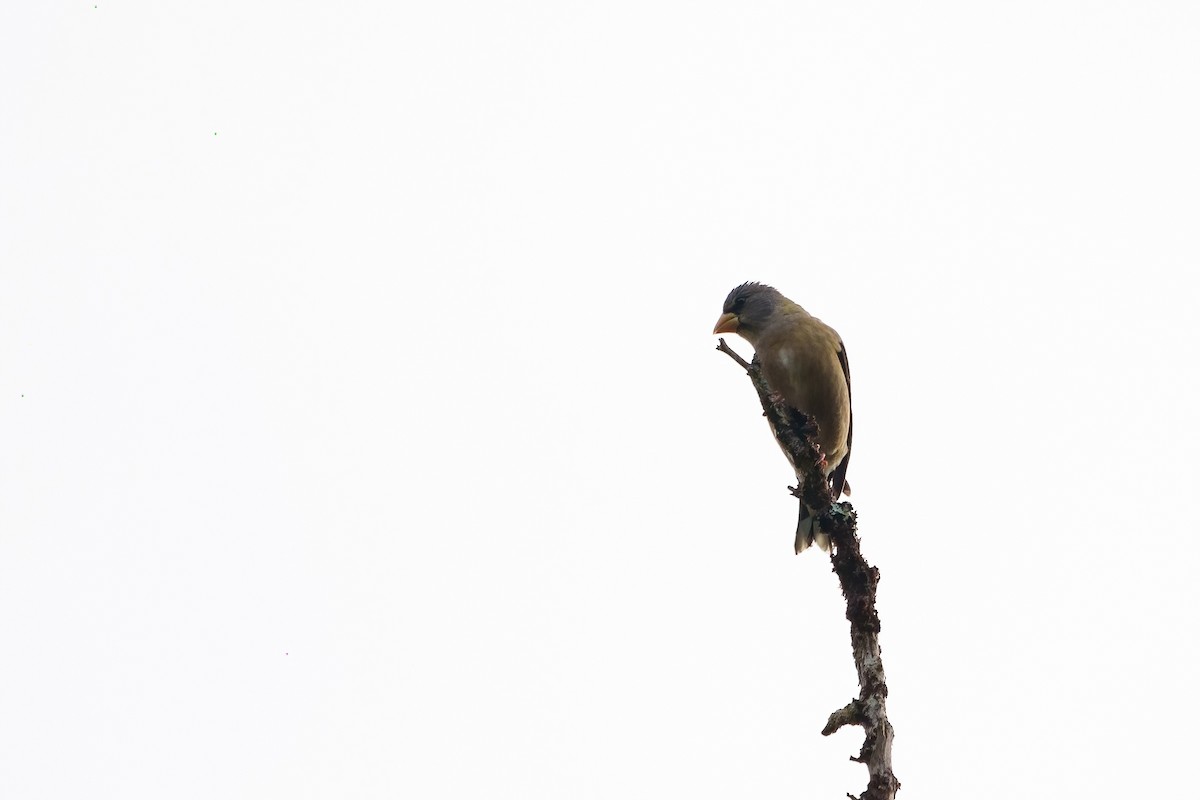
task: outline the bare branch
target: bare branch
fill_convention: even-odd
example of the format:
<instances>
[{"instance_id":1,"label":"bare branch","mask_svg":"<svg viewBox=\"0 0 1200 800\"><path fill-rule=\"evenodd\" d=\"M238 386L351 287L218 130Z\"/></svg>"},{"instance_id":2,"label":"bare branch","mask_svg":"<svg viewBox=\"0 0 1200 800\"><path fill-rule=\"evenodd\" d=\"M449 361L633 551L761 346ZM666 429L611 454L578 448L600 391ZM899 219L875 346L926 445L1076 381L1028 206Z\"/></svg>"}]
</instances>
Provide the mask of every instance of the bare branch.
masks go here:
<instances>
[{"instance_id":1,"label":"bare branch","mask_svg":"<svg viewBox=\"0 0 1200 800\"><path fill-rule=\"evenodd\" d=\"M747 362L737 353L728 346L722 336L716 349L727 354L749 372L751 369L751 364Z\"/></svg>"},{"instance_id":2,"label":"bare branch","mask_svg":"<svg viewBox=\"0 0 1200 800\"><path fill-rule=\"evenodd\" d=\"M856 528L856 515L849 503L839 503L819 517L818 522L830 535L835 547L831 559L847 604L846 615L851 627L851 641L861 694L852 703L857 717L844 724L860 725L864 731L864 742L857 760L866 764L870 778L868 788L860 800L892 800L901 786L891 768L891 753L894 731L886 715L887 688L878 635L881 627L876 607L876 591L879 579L879 571L868 564L862 556ZM827 724L825 735L832 733Z\"/></svg>"},{"instance_id":3,"label":"bare branch","mask_svg":"<svg viewBox=\"0 0 1200 800\"><path fill-rule=\"evenodd\" d=\"M861 725L861 716L857 701L853 700L844 707L832 713L825 727L821 732L823 736L828 736L847 725Z\"/></svg>"},{"instance_id":4,"label":"bare branch","mask_svg":"<svg viewBox=\"0 0 1200 800\"><path fill-rule=\"evenodd\" d=\"M851 627L851 645L860 687L860 695L830 716L822 734L829 735L849 724L864 728L864 742L858 756L851 759L866 764L869 775L868 789L855 800L893 800L901 785L891 769L891 749L894 731L886 715L887 689L878 638L880 623L875 603L879 572L865 561L861 553L854 508L847 502L834 503L831 488L821 469L822 457L816 442L816 425L812 420L788 406L772 393L761 373L757 357L749 365L729 348L722 339L717 349L728 354L747 370L777 437L802 474L799 487L789 487L794 495L815 512L820 530L828 533L833 544L831 560L847 604L846 615Z\"/></svg>"}]
</instances>

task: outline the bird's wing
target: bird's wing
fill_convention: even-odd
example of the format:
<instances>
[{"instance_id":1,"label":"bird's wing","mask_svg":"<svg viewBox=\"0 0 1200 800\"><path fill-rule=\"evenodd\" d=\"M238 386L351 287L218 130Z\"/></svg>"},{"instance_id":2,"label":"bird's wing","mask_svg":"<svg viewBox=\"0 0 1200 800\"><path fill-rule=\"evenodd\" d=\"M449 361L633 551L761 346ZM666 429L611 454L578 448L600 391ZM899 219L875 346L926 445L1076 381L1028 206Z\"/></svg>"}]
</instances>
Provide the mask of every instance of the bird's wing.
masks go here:
<instances>
[{"instance_id":1,"label":"bird's wing","mask_svg":"<svg viewBox=\"0 0 1200 800\"><path fill-rule=\"evenodd\" d=\"M849 488L846 484L846 477L851 451L853 427L853 417L850 374L846 350L843 342L839 337L837 355L846 382L849 419L849 425L846 440L846 453L834 471L832 477L833 496L835 501L844 493L849 494Z\"/></svg>"}]
</instances>

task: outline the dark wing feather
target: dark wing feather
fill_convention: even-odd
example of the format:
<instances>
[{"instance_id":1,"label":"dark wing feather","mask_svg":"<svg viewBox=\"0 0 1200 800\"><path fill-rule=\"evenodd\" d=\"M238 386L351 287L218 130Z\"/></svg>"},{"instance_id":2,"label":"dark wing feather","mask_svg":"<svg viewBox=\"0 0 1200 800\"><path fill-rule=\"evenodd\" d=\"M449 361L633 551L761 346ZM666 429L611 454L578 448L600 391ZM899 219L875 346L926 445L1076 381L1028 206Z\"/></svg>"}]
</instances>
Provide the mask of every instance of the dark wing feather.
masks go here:
<instances>
[{"instance_id":1,"label":"dark wing feather","mask_svg":"<svg viewBox=\"0 0 1200 800\"><path fill-rule=\"evenodd\" d=\"M849 494L846 478L851 451L853 428L853 414L850 375L846 350L843 342L839 339L838 343L839 347L837 355L845 378L847 390L847 398L850 403L849 416L849 424L846 442L846 454L832 474L832 489L835 502L843 493Z\"/></svg>"}]
</instances>

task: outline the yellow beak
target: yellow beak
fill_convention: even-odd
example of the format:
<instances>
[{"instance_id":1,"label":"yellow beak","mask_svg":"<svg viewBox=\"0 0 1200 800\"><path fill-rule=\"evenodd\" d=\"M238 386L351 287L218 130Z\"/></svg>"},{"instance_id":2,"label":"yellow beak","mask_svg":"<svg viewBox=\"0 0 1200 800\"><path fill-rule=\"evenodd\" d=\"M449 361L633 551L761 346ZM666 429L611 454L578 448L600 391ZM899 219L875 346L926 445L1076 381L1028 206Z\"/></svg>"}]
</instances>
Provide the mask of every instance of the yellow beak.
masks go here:
<instances>
[{"instance_id":1,"label":"yellow beak","mask_svg":"<svg viewBox=\"0 0 1200 800\"><path fill-rule=\"evenodd\" d=\"M738 330L739 320L736 314L730 313L724 313L719 318L713 330L713 334L728 333L734 333Z\"/></svg>"}]
</instances>

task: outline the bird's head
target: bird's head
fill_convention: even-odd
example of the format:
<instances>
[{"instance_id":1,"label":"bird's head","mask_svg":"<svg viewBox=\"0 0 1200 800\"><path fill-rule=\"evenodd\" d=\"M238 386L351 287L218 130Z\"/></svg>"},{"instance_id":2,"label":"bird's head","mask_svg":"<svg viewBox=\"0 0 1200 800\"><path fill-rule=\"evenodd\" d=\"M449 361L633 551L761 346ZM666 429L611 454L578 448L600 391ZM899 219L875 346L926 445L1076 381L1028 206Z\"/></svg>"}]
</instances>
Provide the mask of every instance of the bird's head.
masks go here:
<instances>
[{"instance_id":1,"label":"bird's head","mask_svg":"<svg viewBox=\"0 0 1200 800\"><path fill-rule=\"evenodd\" d=\"M726 298L722 313L713 330L713 334L730 333L737 333L753 343L757 335L761 333L774 313L786 299L773 287L755 282L747 282L733 289Z\"/></svg>"}]
</instances>

